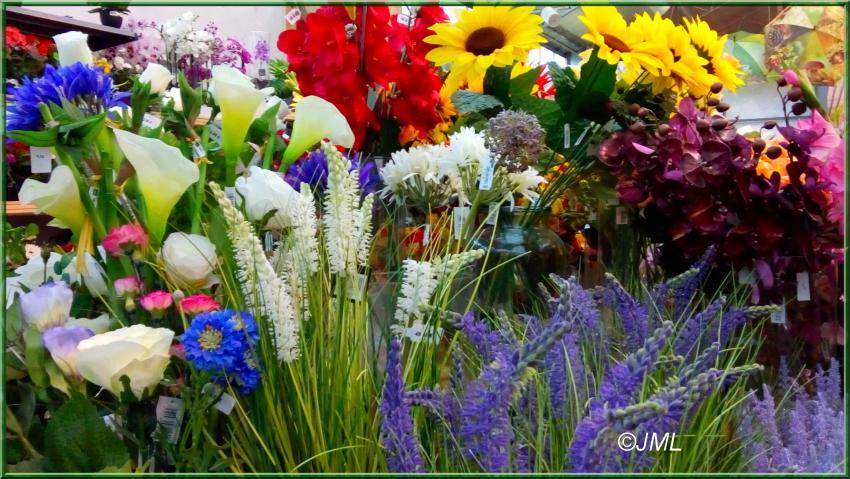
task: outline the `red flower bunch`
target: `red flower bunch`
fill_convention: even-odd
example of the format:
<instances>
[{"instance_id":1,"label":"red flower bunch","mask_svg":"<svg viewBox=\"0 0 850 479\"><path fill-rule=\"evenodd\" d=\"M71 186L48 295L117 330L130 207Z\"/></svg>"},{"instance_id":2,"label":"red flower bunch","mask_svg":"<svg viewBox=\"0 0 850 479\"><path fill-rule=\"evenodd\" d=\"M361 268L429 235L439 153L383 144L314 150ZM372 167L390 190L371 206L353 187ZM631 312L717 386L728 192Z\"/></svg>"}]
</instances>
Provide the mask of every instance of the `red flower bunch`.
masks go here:
<instances>
[{"instance_id":1,"label":"red flower bunch","mask_svg":"<svg viewBox=\"0 0 850 479\"><path fill-rule=\"evenodd\" d=\"M348 8L340 6L325 6L298 22L295 29L281 32L276 46L289 57L289 69L296 74L302 94L319 96L334 104L348 120L355 134L355 150L360 148L368 130L380 130L379 116L393 119L401 125L414 125L417 129L428 131L441 121L435 110L440 100L439 93L443 81L423 57L431 47L422 41L431 25L446 18L440 7L421 7L412 25L400 24L398 15L391 15L387 6L354 7L355 18L351 18ZM372 98L376 101L374 108L367 100ZM365 27L363 21L365 11Z\"/></svg>"},{"instance_id":2,"label":"red flower bunch","mask_svg":"<svg viewBox=\"0 0 850 479\"><path fill-rule=\"evenodd\" d=\"M621 201L643 208L642 223L656 239L666 243L685 257L696 257L710 245L719 245L719 251L727 263L738 268L749 268L756 273L753 300L777 300L790 266L789 258L801 258L807 271L815 273L834 263L836 251L841 247L841 233L836 223L827 217L831 201L830 182L818 173L811 147L822 132L784 127L779 128L786 141L780 146L767 147L762 139L751 141L737 133L734 123L720 115L697 109L690 98L684 98L673 118L652 130L641 122L614 133L599 146L598 157L617 179L616 189ZM787 183L782 181L777 171L767 177L758 172L758 159L762 152L775 159L785 152L790 158Z\"/></svg>"},{"instance_id":3,"label":"red flower bunch","mask_svg":"<svg viewBox=\"0 0 850 479\"><path fill-rule=\"evenodd\" d=\"M7 54L10 54L12 50L16 49L24 51L30 54L34 53L41 57L47 57L51 49L55 47L52 40L39 37L35 35L28 35L24 34L17 28L13 26L7 26L5 29Z\"/></svg>"}]
</instances>

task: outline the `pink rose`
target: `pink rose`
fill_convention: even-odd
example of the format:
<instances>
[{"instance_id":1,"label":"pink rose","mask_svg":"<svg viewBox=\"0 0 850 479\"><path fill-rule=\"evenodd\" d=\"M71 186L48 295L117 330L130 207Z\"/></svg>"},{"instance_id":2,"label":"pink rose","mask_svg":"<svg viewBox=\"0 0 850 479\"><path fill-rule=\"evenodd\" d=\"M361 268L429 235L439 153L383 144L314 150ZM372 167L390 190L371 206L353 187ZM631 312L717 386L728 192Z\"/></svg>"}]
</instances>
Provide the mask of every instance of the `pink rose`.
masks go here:
<instances>
[{"instance_id":1,"label":"pink rose","mask_svg":"<svg viewBox=\"0 0 850 479\"><path fill-rule=\"evenodd\" d=\"M127 224L113 229L103 238L102 245L111 256L119 257L125 254L129 254L147 247L148 243L148 236L140 225L136 224Z\"/></svg>"},{"instance_id":2,"label":"pink rose","mask_svg":"<svg viewBox=\"0 0 850 479\"><path fill-rule=\"evenodd\" d=\"M215 311L221 308L220 304L213 298L204 294L197 294L182 299L179 304L179 309L186 314L191 315L195 315L211 311Z\"/></svg>"},{"instance_id":3,"label":"pink rose","mask_svg":"<svg viewBox=\"0 0 850 479\"><path fill-rule=\"evenodd\" d=\"M140 300L141 307L150 312L156 313L160 313L169 308L173 302L172 295L166 291L154 291L143 296Z\"/></svg>"}]
</instances>

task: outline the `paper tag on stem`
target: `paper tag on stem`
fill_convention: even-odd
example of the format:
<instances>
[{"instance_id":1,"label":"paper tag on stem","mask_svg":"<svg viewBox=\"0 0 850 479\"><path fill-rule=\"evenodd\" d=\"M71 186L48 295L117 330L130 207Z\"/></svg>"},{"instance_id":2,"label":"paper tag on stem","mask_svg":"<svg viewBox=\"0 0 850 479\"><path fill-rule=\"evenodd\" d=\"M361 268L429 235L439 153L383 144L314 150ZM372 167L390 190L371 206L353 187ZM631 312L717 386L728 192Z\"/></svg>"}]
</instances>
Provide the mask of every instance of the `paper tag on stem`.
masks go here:
<instances>
[{"instance_id":1,"label":"paper tag on stem","mask_svg":"<svg viewBox=\"0 0 850 479\"><path fill-rule=\"evenodd\" d=\"M616 225L624 225L628 224L628 213L625 207L622 206L618 206L615 211L616 219Z\"/></svg>"},{"instance_id":2,"label":"paper tag on stem","mask_svg":"<svg viewBox=\"0 0 850 479\"><path fill-rule=\"evenodd\" d=\"M430 224L427 223L422 225L423 231L422 246L424 247L428 245L429 244L430 236Z\"/></svg>"},{"instance_id":3,"label":"paper tag on stem","mask_svg":"<svg viewBox=\"0 0 850 479\"><path fill-rule=\"evenodd\" d=\"M755 277L753 271L749 268L746 267L738 271L738 282L742 285L751 285L755 284Z\"/></svg>"},{"instance_id":4,"label":"paper tag on stem","mask_svg":"<svg viewBox=\"0 0 850 479\"><path fill-rule=\"evenodd\" d=\"M225 195L229 201L235 205L237 201L237 197L236 188L231 186L232 187L225 187L224 190Z\"/></svg>"},{"instance_id":5,"label":"paper tag on stem","mask_svg":"<svg viewBox=\"0 0 850 479\"><path fill-rule=\"evenodd\" d=\"M225 392L221 396L218 402L214 406L214 408L227 415L230 415L233 409L236 404L236 400L230 395Z\"/></svg>"},{"instance_id":6,"label":"paper tag on stem","mask_svg":"<svg viewBox=\"0 0 850 479\"><path fill-rule=\"evenodd\" d=\"M156 409L156 416L158 427L164 429L168 442L173 444L177 442L185 409L183 400L177 398L165 396L160 396L157 402Z\"/></svg>"},{"instance_id":7,"label":"paper tag on stem","mask_svg":"<svg viewBox=\"0 0 850 479\"><path fill-rule=\"evenodd\" d=\"M299 20L301 19L301 12L299 7L293 7L286 15L285 17L288 24L293 25Z\"/></svg>"},{"instance_id":8,"label":"paper tag on stem","mask_svg":"<svg viewBox=\"0 0 850 479\"><path fill-rule=\"evenodd\" d=\"M786 322L786 309L784 305L781 305L779 309L771 313L771 323L784 325Z\"/></svg>"},{"instance_id":9,"label":"paper tag on stem","mask_svg":"<svg viewBox=\"0 0 850 479\"><path fill-rule=\"evenodd\" d=\"M564 147L565 149L570 147L571 145L571 131L569 123L565 123L563 132L564 138Z\"/></svg>"},{"instance_id":10,"label":"paper tag on stem","mask_svg":"<svg viewBox=\"0 0 850 479\"><path fill-rule=\"evenodd\" d=\"M461 239L461 231L463 228L470 211L470 207L464 206L462 207L454 207L453 212L453 227L454 237L457 241Z\"/></svg>"},{"instance_id":11,"label":"paper tag on stem","mask_svg":"<svg viewBox=\"0 0 850 479\"><path fill-rule=\"evenodd\" d=\"M494 203L489 205L488 210L488 214L485 222L489 225L495 225L497 221L499 210L499 205Z\"/></svg>"},{"instance_id":12,"label":"paper tag on stem","mask_svg":"<svg viewBox=\"0 0 850 479\"><path fill-rule=\"evenodd\" d=\"M494 175L494 164L491 157L488 155L484 160L482 167L481 175L479 183L479 190L488 191L492 188L492 184Z\"/></svg>"},{"instance_id":13,"label":"paper tag on stem","mask_svg":"<svg viewBox=\"0 0 850 479\"><path fill-rule=\"evenodd\" d=\"M217 123L213 123L209 125L209 140L219 145L222 145L223 136L221 127Z\"/></svg>"},{"instance_id":14,"label":"paper tag on stem","mask_svg":"<svg viewBox=\"0 0 850 479\"><path fill-rule=\"evenodd\" d=\"M810 281L809 272L800 272L796 274L797 290L797 300L802 302L803 301L811 301Z\"/></svg>"},{"instance_id":15,"label":"paper tag on stem","mask_svg":"<svg viewBox=\"0 0 850 479\"><path fill-rule=\"evenodd\" d=\"M30 155L31 173L50 173L52 170L52 160L53 156L50 147L42 147L30 146Z\"/></svg>"},{"instance_id":16,"label":"paper tag on stem","mask_svg":"<svg viewBox=\"0 0 850 479\"><path fill-rule=\"evenodd\" d=\"M159 118L149 113L145 113L143 117L142 125L150 129L154 129L160 126L162 122L161 118Z\"/></svg>"}]
</instances>

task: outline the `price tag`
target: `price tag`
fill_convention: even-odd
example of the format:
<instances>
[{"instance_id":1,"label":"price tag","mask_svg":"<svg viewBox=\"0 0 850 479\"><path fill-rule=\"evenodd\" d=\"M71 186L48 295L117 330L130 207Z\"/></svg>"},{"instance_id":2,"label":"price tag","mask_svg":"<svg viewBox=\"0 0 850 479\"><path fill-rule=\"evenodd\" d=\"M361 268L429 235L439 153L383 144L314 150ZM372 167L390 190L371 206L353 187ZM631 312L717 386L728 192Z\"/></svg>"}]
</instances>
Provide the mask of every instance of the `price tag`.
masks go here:
<instances>
[{"instance_id":1,"label":"price tag","mask_svg":"<svg viewBox=\"0 0 850 479\"><path fill-rule=\"evenodd\" d=\"M266 79L267 77L267 69L263 67L259 67L261 68L258 68L258 78L261 79Z\"/></svg>"},{"instance_id":2,"label":"price tag","mask_svg":"<svg viewBox=\"0 0 850 479\"><path fill-rule=\"evenodd\" d=\"M50 147L40 147L32 146L30 149L30 155L31 171L33 174L40 173L50 173L52 170L52 160L53 156Z\"/></svg>"},{"instance_id":3,"label":"price tag","mask_svg":"<svg viewBox=\"0 0 850 479\"><path fill-rule=\"evenodd\" d=\"M809 272L800 272L796 274L797 288L797 300L802 302L803 301L811 301L810 281Z\"/></svg>"},{"instance_id":4,"label":"price tag","mask_svg":"<svg viewBox=\"0 0 850 479\"><path fill-rule=\"evenodd\" d=\"M783 304L779 309L771 313L771 323L784 325L786 322L786 310Z\"/></svg>"},{"instance_id":5,"label":"price tag","mask_svg":"<svg viewBox=\"0 0 850 479\"><path fill-rule=\"evenodd\" d=\"M375 165L379 170L383 168L385 163L385 158L382 156L376 156L375 158L374 156L374 161Z\"/></svg>"},{"instance_id":6,"label":"price tag","mask_svg":"<svg viewBox=\"0 0 850 479\"><path fill-rule=\"evenodd\" d=\"M618 198L611 198L606 201L606 204L609 206L618 206L620 203Z\"/></svg>"},{"instance_id":7,"label":"price tag","mask_svg":"<svg viewBox=\"0 0 850 479\"><path fill-rule=\"evenodd\" d=\"M457 241L461 239L461 231L465 223L470 211L470 207L464 206L462 207L454 207L453 212L453 223L454 237Z\"/></svg>"},{"instance_id":8,"label":"price tag","mask_svg":"<svg viewBox=\"0 0 850 479\"><path fill-rule=\"evenodd\" d=\"M203 147L200 142L194 142L192 145L192 150L193 158L197 160L206 156L206 153Z\"/></svg>"},{"instance_id":9,"label":"price tag","mask_svg":"<svg viewBox=\"0 0 850 479\"><path fill-rule=\"evenodd\" d=\"M495 225L498 217L499 209L499 205L494 203L489 205L487 217L485 223L489 225Z\"/></svg>"},{"instance_id":10,"label":"price tag","mask_svg":"<svg viewBox=\"0 0 850 479\"><path fill-rule=\"evenodd\" d=\"M213 142L219 145L222 145L223 136L222 129L220 125L216 123L209 124L209 139Z\"/></svg>"},{"instance_id":11,"label":"price tag","mask_svg":"<svg viewBox=\"0 0 850 479\"><path fill-rule=\"evenodd\" d=\"M618 206L615 211L616 219L616 225L628 225L628 214L626 208L622 206Z\"/></svg>"},{"instance_id":12,"label":"price tag","mask_svg":"<svg viewBox=\"0 0 850 479\"><path fill-rule=\"evenodd\" d=\"M587 126L580 135L577 139L575 143L576 146L580 144L590 129L590 126Z\"/></svg>"},{"instance_id":13,"label":"price tag","mask_svg":"<svg viewBox=\"0 0 850 479\"><path fill-rule=\"evenodd\" d=\"M264 238L264 249L267 253L272 251L274 247L274 238L273 233L269 231L265 233Z\"/></svg>"},{"instance_id":14,"label":"price tag","mask_svg":"<svg viewBox=\"0 0 850 479\"><path fill-rule=\"evenodd\" d=\"M157 402L156 409L156 415L158 426L164 430L169 443L175 444L178 439L185 408L183 400L177 398L165 396L160 396Z\"/></svg>"},{"instance_id":15,"label":"price tag","mask_svg":"<svg viewBox=\"0 0 850 479\"><path fill-rule=\"evenodd\" d=\"M297 21L301 19L301 13L300 8L292 8L285 16L286 20L290 25L294 25Z\"/></svg>"},{"instance_id":16,"label":"price tag","mask_svg":"<svg viewBox=\"0 0 850 479\"><path fill-rule=\"evenodd\" d=\"M367 278L365 274L357 274L352 281L347 282L347 295L350 300L356 301L363 297L365 290L367 282Z\"/></svg>"},{"instance_id":17,"label":"price tag","mask_svg":"<svg viewBox=\"0 0 850 479\"><path fill-rule=\"evenodd\" d=\"M91 199L91 201L96 205L99 197L99 188L96 186L90 186L89 191L89 195Z\"/></svg>"},{"instance_id":18,"label":"price tag","mask_svg":"<svg viewBox=\"0 0 850 479\"><path fill-rule=\"evenodd\" d=\"M424 229L423 233L422 246L424 247L428 245L430 238L430 224L426 223L426 224L422 225L423 231Z\"/></svg>"},{"instance_id":19,"label":"price tag","mask_svg":"<svg viewBox=\"0 0 850 479\"><path fill-rule=\"evenodd\" d=\"M235 187L230 186L232 187L225 187L224 190L225 195L228 200L235 205L236 205L237 201L237 195Z\"/></svg>"},{"instance_id":20,"label":"price tag","mask_svg":"<svg viewBox=\"0 0 850 479\"><path fill-rule=\"evenodd\" d=\"M226 392L222 394L219 400L214 406L214 408L227 415L230 415L233 409L236 404L236 400Z\"/></svg>"},{"instance_id":21,"label":"price tag","mask_svg":"<svg viewBox=\"0 0 850 479\"><path fill-rule=\"evenodd\" d=\"M409 26L411 25L413 20L416 16L416 12L414 8L407 6L403 6L397 18L398 23Z\"/></svg>"},{"instance_id":22,"label":"price tag","mask_svg":"<svg viewBox=\"0 0 850 479\"><path fill-rule=\"evenodd\" d=\"M481 177L479 183L479 190L484 191L488 191L492 188L492 184L494 175L494 164L491 157L488 155L484 160L482 166Z\"/></svg>"},{"instance_id":23,"label":"price tag","mask_svg":"<svg viewBox=\"0 0 850 479\"><path fill-rule=\"evenodd\" d=\"M591 211L588 217L589 221L596 221L598 216L596 211Z\"/></svg>"},{"instance_id":24,"label":"price tag","mask_svg":"<svg viewBox=\"0 0 850 479\"><path fill-rule=\"evenodd\" d=\"M750 268L744 268L738 271L738 282L743 285L755 285L755 276L753 272Z\"/></svg>"},{"instance_id":25,"label":"price tag","mask_svg":"<svg viewBox=\"0 0 850 479\"><path fill-rule=\"evenodd\" d=\"M369 108L372 109L374 108L376 104L378 99L378 95L376 90L375 89L375 88L370 87L367 92L367 95L366 102Z\"/></svg>"},{"instance_id":26,"label":"price tag","mask_svg":"<svg viewBox=\"0 0 850 479\"><path fill-rule=\"evenodd\" d=\"M568 123L564 125L564 147L565 149L570 147L571 145L571 131L569 123Z\"/></svg>"},{"instance_id":27,"label":"price tag","mask_svg":"<svg viewBox=\"0 0 850 479\"><path fill-rule=\"evenodd\" d=\"M212 109L210 106L206 105L202 105L199 111L198 118L204 118L208 119L211 117L212 113Z\"/></svg>"},{"instance_id":28,"label":"price tag","mask_svg":"<svg viewBox=\"0 0 850 479\"><path fill-rule=\"evenodd\" d=\"M150 129L154 129L159 127L163 121L159 118L149 113L145 113L143 117L142 125Z\"/></svg>"}]
</instances>

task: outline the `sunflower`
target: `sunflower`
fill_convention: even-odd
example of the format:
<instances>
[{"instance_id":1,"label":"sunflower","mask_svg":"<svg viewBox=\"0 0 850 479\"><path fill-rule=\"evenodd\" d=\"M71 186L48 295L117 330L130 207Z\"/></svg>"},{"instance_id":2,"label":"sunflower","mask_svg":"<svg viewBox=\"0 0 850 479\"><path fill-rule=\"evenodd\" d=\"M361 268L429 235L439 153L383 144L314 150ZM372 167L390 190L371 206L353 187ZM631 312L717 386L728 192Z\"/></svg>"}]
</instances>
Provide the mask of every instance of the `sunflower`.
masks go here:
<instances>
[{"instance_id":1,"label":"sunflower","mask_svg":"<svg viewBox=\"0 0 850 479\"><path fill-rule=\"evenodd\" d=\"M487 6L477 6L470 9L460 11L457 23L437 23L430 28L435 34L425 38L424 42L438 46L426 54L426 59L437 65L452 65L446 81L449 90L454 91L466 82L471 90L482 91L484 75L490 66L503 67L525 60L529 51L536 48L546 41L542 36L541 17L533 13L533 7Z\"/></svg>"},{"instance_id":2,"label":"sunflower","mask_svg":"<svg viewBox=\"0 0 850 479\"><path fill-rule=\"evenodd\" d=\"M642 32L628 24L616 8L611 6L602 6L598 7L582 7L584 15L578 17L589 31L580 37L597 46L599 58L605 60L612 65L622 62L629 70L638 70L643 69L653 74L658 74L663 69L664 65L661 59L666 53L665 45L655 42L652 35L647 36Z\"/></svg>"},{"instance_id":3,"label":"sunflower","mask_svg":"<svg viewBox=\"0 0 850 479\"><path fill-rule=\"evenodd\" d=\"M724 53L724 47L728 35L718 36L717 32L711 29L709 25L697 16L692 20L684 19L685 24L692 43L701 57L708 61L707 72L712 75L728 89L734 92L737 87L744 84L741 75L740 63L736 58Z\"/></svg>"},{"instance_id":4,"label":"sunflower","mask_svg":"<svg viewBox=\"0 0 850 479\"><path fill-rule=\"evenodd\" d=\"M663 64L662 69L657 76L650 73L649 79L654 93L660 93L666 90L672 90L678 93L688 92L698 97L703 96L708 93L711 84L715 82L716 78L708 74L705 66L709 61L700 56L692 44L688 33L681 27L674 24L670 19L662 17L657 11L653 17L646 13L636 16L634 22L629 26L647 37L654 35L659 42L664 42L666 50L661 57Z\"/></svg>"}]
</instances>

